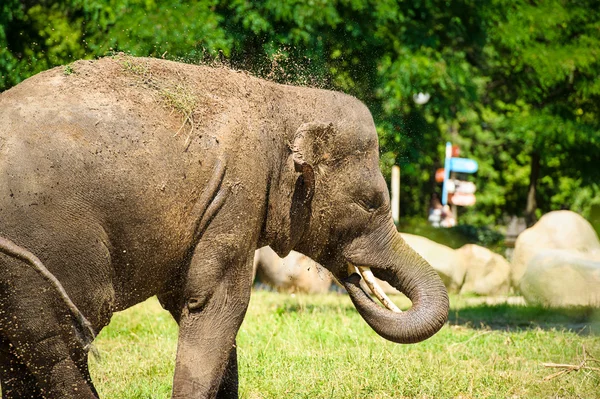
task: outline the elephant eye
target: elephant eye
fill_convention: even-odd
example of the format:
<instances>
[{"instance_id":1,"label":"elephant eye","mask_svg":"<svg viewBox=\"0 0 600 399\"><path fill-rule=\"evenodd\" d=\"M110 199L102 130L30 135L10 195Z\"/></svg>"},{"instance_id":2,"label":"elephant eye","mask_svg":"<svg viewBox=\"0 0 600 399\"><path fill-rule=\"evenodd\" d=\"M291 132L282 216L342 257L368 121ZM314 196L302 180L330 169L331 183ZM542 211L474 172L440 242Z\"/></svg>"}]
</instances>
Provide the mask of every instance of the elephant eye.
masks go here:
<instances>
[{"instance_id":1,"label":"elephant eye","mask_svg":"<svg viewBox=\"0 0 600 399\"><path fill-rule=\"evenodd\" d=\"M377 210L378 207L373 204L369 201L361 199L360 198L357 202L358 205L365 210L370 213L371 213Z\"/></svg>"},{"instance_id":2,"label":"elephant eye","mask_svg":"<svg viewBox=\"0 0 600 399\"><path fill-rule=\"evenodd\" d=\"M383 193L376 192L372 195L367 197L358 197L357 204L365 210L370 213L374 212L383 206L385 201Z\"/></svg>"}]
</instances>

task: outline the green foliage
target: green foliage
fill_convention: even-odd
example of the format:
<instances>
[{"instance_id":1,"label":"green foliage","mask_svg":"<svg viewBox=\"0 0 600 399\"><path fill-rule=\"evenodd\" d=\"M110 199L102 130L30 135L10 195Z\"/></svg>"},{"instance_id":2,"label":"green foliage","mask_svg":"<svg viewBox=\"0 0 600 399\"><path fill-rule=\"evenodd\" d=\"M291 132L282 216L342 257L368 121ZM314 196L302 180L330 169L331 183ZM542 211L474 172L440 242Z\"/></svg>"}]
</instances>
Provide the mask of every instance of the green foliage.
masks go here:
<instances>
[{"instance_id":1,"label":"green foliage","mask_svg":"<svg viewBox=\"0 0 600 399\"><path fill-rule=\"evenodd\" d=\"M594 87L598 85L598 72L600 68L600 13L597 2L568 2L552 0L532 4L524 1L496 2L489 10L504 18L496 19L498 28L489 30L489 43L486 47L486 66L490 71L490 87L495 90L483 104L486 109L486 129L492 130L495 163L501 167L495 169L503 172L494 180L502 182L506 192L512 191L514 199L503 209L509 213L519 213L514 204L522 206L529 181L530 156L534 153L540 155L540 179L538 187L538 205L544 212L557 209L572 209L588 216L592 204L597 202L600 194L596 183L600 177L594 163L600 148L600 97ZM473 135L473 141L478 141L479 132L465 132L465 136ZM474 151L490 153L479 142Z\"/></svg>"},{"instance_id":2,"label":"green foliage","mask_svg":"<svg viewBox=\"0 0 600 399\"><path fill-rule=\"evenodd\" d=\"M445 141L460 145L463 156L477 159L481 169L472 179L478 186L476 206L459 210L459 223L480 226L501 224L507 215L521 215L525 209L533 159L539 156L540 177L536 185L539 214L556 209L572 209L589 218L592 206L600 203L600 170L597 166L600 152L600 5L597 0L565 1L493 0L485 3L473 0L425 0L421 1L369 0L263 0L257 1L235 0L70 0L29 2L22 0L5 0L0 7L0 90L5 90L34 73L81 58L92 58L122 51L132 55L162 57L189 62L204 62L216 60L278 82L308 85L345 91L363 100L373 113L380 139L381 165L386 175L394 163L402 167L401 208L404 216L426 216L430 195L441 188L434 182L434 170L443 166ZM417 105L412 96L420 92L432 95L428 103Z\"/></svg>"},{"instance_id":3,"label":"green foliage","mask_svg":"<svg viewBox=\"0 0 600 399\"><path fill-rule=\"evenodd\" d=\"M72 73L76 73L71 65L65 65L63 69L63 73L68 76L69 75L74 74Z\"/></svg>"},{"instance_id":4,"label":"green foliage","mask_svg":"<svg viewBox=\"0 0 600 399\"><path fill-rule=\"evenodd\" d=\"M24 19L24 8L19 0L6 0L0 7L0 90L3 90L19 82L20 80L19 66L20 66L18 55L8 48L9 41L14 42L19 38L14 35L14 30L19 23Z\"/></svg>"},{"instance_id":5,"label":"green foliage","mask_svg":"<svg viewBox=\"0 0 600 399\"><path fill-rule=\"evenodd\" d=\"M82 2L82 10L89 19L89 23L99 23L99 29L90 34L90 48L96 55L109 50L116 51L123 51L132 55L161 57L168 54L170 58L175 58L187 61L196 61L203 58L205 51L214 52L221 49L228 53L231 42L220 27L221 17L213 11L218 2L214 0L204 0L189 2L180 0L176 1L154 0L111 0L107 6L106 1Z\"/></svg>"}]
</instances>

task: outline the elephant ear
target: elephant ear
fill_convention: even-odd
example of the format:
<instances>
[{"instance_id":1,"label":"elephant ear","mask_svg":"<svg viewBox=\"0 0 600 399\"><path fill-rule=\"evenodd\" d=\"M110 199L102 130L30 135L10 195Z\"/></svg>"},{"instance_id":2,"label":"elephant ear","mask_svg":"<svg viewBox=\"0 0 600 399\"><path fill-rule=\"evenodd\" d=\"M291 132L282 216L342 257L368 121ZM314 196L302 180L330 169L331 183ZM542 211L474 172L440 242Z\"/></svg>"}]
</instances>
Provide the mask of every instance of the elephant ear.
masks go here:
<instances>
[{"instance_id":1,"label":"elephant ear","mask_svg":"<svg viewBox=\"0 0 600 399\"><path fill-rule=\"evenodd\" d=\"M301 173L303 183L302 194L299 199L306 205L310 206L314 194L315 186L315 168L318 168L321 163L329 157L328 147L333 136L334 130L333 123L312 122L301 125L296 132L292 148L294 165L295 171Z\"/></svg>"},{"instance_id":2,"label":"elephant ear","mask_svg":"<svg viewBox=\"0 0 600 399\"><path fill-rule=\"evenodd\" d=\"M281 257L285 257L300 241L310 225L310 219L312 212L312 201L319 176L324 170L324 162L330 158L330 151L334 130L333 123L312 122L303 124L296 131L293 142L288 142L289 156L283 173L285 184L280 184L269 198L270 204L262 243L269 246ZM294 187L290 196L289 182Z\"/></svg>"},{"instance_id":3,"label":"elephant ear","mask_svg":"<svg viewBox=\"0 0 600 399\"><path fill-rule=\"evenodd\" d=\"M292 247L300 240L310 224L310 218L312 211L312 200L315 192L316 180L322 168L322 163L329 158L328 148L334 132L333 123L313 123L302 124L296 132L293 143L291 147L295 172L299 172L300 176L296 179L290 212L291 230L292 234L291 239Z\"/></svg>"}]
</instances>

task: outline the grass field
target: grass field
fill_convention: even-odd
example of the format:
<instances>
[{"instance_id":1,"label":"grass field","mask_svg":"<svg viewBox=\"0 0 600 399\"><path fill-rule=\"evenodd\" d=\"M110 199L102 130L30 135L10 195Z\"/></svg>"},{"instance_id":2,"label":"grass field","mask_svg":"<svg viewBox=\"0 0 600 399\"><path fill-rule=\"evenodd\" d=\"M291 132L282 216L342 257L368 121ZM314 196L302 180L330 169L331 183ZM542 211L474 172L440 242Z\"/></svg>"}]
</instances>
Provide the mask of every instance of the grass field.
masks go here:
<instances>
[{"instance_id":1,"label":"grass field","mask_svg":"<svg viewBox=\"0 0 600 399\"><path fill-rule=\"evenodd\" d=\"M247 316L238 336L238 353L240 369L240 397L245 398L581 398L600 398L600 360L600 329L600 310L580 309L552 310L505 304L495 305L473 304L474 298L451 297L450 322L433 338L415 345L397 345L379 338L358 315L347 296L336 294L316 296L290 295L258 291L253 293ZM170 398L176 343L177 327L168 314L162 310L156 300L152 299L127 311L115 315L111 323L100 335L96 343L102 357L91 361L92 375L102 398ZM543 363L581 365L586 351L585 367L549 378L563 369L545 367ZM407 299L395 298L397 304L409 306Z\"/></svg>"}]
</instances>

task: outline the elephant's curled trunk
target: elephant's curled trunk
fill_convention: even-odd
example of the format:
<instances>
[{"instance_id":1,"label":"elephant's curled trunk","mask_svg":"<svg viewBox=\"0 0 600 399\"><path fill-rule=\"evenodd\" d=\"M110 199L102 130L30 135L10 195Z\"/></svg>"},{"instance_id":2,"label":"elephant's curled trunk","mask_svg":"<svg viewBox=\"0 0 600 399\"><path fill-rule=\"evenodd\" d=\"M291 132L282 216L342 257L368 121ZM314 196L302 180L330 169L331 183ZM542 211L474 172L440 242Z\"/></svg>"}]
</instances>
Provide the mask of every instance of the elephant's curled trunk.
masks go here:
<instances>
[{"instance_id":1,"label":"elephant's curled trunk","mask_svg":"<svg viewBox=\"0 0 600 399\"><path fill-rule=\"evenodd\" d=\"M412 302L412 307L407 311L399 313L383 308L374 302L362 289L359 284L361 277L357 274L351 274L343 283L358 311L367 323L381 336L391 341L399 343L414 343L422 341L432 336L445 324L448 315L449 303L447 291L439 276L427 262L405 243L395 230L392 234L388 234L384 242L380 242L381 247L364 251L360 251L347 258L350 263L357 266L367 266L371 268L376 277L386 281L408 297Z\"/></svg>"}]
</instances>

